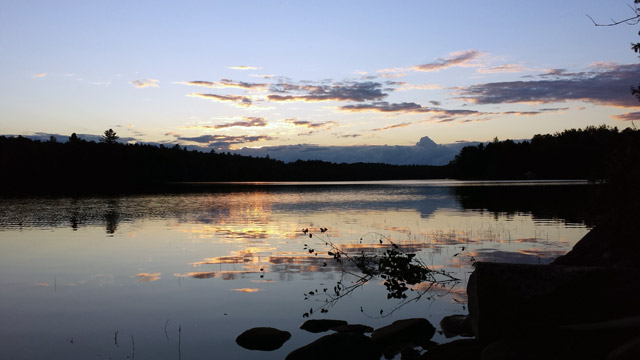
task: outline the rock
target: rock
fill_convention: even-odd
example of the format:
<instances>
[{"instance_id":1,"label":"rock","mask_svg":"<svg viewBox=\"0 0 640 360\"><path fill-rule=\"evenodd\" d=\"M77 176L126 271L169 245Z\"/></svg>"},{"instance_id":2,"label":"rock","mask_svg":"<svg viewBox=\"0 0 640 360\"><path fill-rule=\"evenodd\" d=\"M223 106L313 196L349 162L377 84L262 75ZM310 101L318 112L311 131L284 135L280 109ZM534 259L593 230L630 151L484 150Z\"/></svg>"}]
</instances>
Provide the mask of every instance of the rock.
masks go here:
<instances>
[{"instance_id":1,"label":"rock","mask_svg":"<svg viewBox=\"0 0 640 360\"><path fill-rule=\"evenodd\" d=\"M414 318L395 321L389 325L375 330L372 334L371 338L374 343L383 349L383 353L386 358L391 358L400 352L405 349L412 348L426 344L432 338L435 333L435 329L427 319L421 318Z\"/></svg>"},{"instance_id":2,"label":"rock","mask_svg":"<svg viewBox=\"0 0 640 360\"><path fill-rule=\"evenodd\" d=\"M369 360L379 360L381 354L378 348L374 345L369 337L360 334L348 333L334 333L323 337L303 347L296 349L287 356L285 360L352 360L356 359Z\"/></svg>"},{"instance_id":3,"label":"rock","mask_svg":"<svg viewBox=\"0 0 640 360\"><path fill-rule=\"evenodd\" d=\"M420 358L420 353L421 352L416 349L410 348L406 349L401 350L401 360L419 360Z\"/></svg>"},{"instance_id":4,"label":"rock","mask_svg":"<svg viewBox=\"0 0 640 360\"><path fill-rule=\"evenodd\" d=\"M342 320L318 319L311 319L313 320L308 320L303 323L299 328L309 332L314 333L324 332L329 330L335 327L348 324L346 321Z\"/></svg>"},{"instance_id":5,"label":"rock","mask_svg":"<svg viewBox=\"0 0 640 360\"><path fill-rule=\"evenodd\" d=\"M474 334L483 346L499 340L536 336L547 333L563 325L603 321L640 314L636 294L640 293L640 270L632 268L560 266L516 264L484 263L479 262L469 280L467 288L469 299L469 311Z\"/></svg>"},{"instance_id":6,"label":"rock","mask_svg":"<svg viewBox=\"0 0 640 360\"><path fill-rule=\"evenodd\" d=\"M640 337L638 337L621 345L616 348L609 353L606 360L635 360L640 359Z\"/></svg>"},{"instance_id":7,"label":"rock","mask_svg":"<svg viewBox=\"0 0 640 360\"><path fill-rule=\"evenodd\" d=\"M555 259L552 264L557 265L590 266L640 267L640 242L636 241L637 237L637 230L609 225L599 225L591 230L579 241L574 245L573 249L566 254Z\"/></svg>"},{"instance_id":8,"label":"rock","mask_svg":"<svg viewBox=\"0 0 640 360\"><path fill-rule=\"evenodd\" d=\"M474 339L461 339L446 343L437 345L429 349L421 358L423 360L477 360L479 357L482 350L479 343Z\"/></svg>"},{"instance_id":9,"label":"rock","mask_svg":"<svg viewBox=\"0 0 640 360\"><path fill-rule=\"evenodd\" d=\"M490 344L481 351L479 359L482 360L561 360L561 357L550 355L548 350L543 354L540 350L541 347L547 348L547 344L530 344L506 341L498 341Z\"/></svg>"},{"instance_id":10,"label":"rock","mask_svg":"<svg viewBox=\"0 0 640 360\"><path fill-rule=\"evenodd\" d=\"M471 320L468 315L453 315L449 316L446 316L439 322L441 329L447 338L457 336L472 337L474 336L473 331L471 324Z\"/></svg>"},{"instance_id":11,"label":"rock","mask_svg":"<svg viewBox=\"0 0 640 360\"><path fill-rule=\"evenodd\" d=\"M373 332L373 328L369 326L358 324L349 324L345 325L341 325L331 328L331 330L341 333L358 333L360 334L369 333Z\"/></svg>"},{"instance_id":12,"label":"rock","mask_svg":"<svg viewBox=\"0 0 640 360\"><path fill-rule=\"evenodd\" d=\"M236 338L236 343L242 347L251 350L273 351L281 347L292 335L287 331L284 331L269 327L255 327L244 332Z\"/></svg>"}]
</instances>

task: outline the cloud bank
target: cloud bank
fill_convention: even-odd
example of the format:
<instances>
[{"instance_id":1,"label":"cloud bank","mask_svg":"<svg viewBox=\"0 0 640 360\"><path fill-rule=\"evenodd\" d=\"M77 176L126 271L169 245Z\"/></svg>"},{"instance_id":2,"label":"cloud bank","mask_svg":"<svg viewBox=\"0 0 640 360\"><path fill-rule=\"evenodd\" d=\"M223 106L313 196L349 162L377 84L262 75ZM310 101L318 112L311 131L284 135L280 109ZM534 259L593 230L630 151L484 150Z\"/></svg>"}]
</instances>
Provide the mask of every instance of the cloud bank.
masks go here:
<instances>
[{"instance_id":1,"label":"cloud bank","mask_svg":"<svg viewBox=\"0 0 640 360\"><path fill-rule=\"evenodd\" d=\"M253 156L264 157L268 155L273 158L287 162L292 162L298 160L320 160L339 163L348 163L363 162L384 163L400 165L443 165L452 160L462 147L479 144L475 142L465 142L443 145L437 144L426 136L413 146L389 146L381 145L343 146L295 145L271 146L259 148L245 148L233 151L239 154Z\"/></svg>"},{"instance_id":2,"label":"cloud bank","mask_svg":"<svg viewBox=\"0 0 640 360\"><path fill-rule=\"evenodd\" d=\"M623 65L607 64L597 64L592 70L578 73L568 73L562 69L554 69L540 76L543 80L501 82L480 84L459 88L458 94L460 99L478 104L533 103L549 103L575 101L581 101L593 104L618 107L640 107L637 98L631 95L630 89L632 85L637 83L640 72L640 64Z\"/></svg>"}]
</instances>

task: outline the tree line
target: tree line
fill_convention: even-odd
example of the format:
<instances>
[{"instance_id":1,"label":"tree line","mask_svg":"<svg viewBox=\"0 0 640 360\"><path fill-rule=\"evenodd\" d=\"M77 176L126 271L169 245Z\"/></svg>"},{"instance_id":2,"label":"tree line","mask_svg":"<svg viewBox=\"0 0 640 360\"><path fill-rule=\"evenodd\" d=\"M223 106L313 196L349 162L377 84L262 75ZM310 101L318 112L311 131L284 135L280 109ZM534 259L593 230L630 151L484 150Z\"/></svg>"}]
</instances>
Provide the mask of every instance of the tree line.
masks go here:
<instances>
[{"instance_id":1,"label":"tree line","mask_svg":"<svg viewBox=\"0 0 640 360\"><path fill-rule=\"evenodd\" d=\"M630 171L637 171L640 148L640 131L633 129L620 130L606 126L567 130L554 134L536 135L529 141L515 142L511 140L497 141L463 148L453 161L444 166L394 165L375 163L340 164L313 160L287 163L267 157L261 158L228 153L190 151L178 145L170 147L140 144L122 144L113 130L107 130L99 142L85 141L72 134L67 142L33 140L23 137L0 137L0 168L3 174L0 180L4 192L58 192L83 190L96 191L144 190L169 183L186 182L257 181L339 181L425 179L588 179L597 181L614 177L619 182L628 182Z\"/></svg>"},{"instance_id":2,"label":"tree line","mask_svg":"<svg viewBox=\"0 0 640 360\"><path fill-rule=\"evenodd\" d=\"M4 193L21 192L72 192L81 191L102 192L125 191L143 191L171 183L184 182L263 181L319 181L342 180L346 181L441 178L445 176L442 166L413 166L372 163L339 164L322 161L299 161L288 163L267 157L261 158L228 153L190 151L178 145L170 147L141 144L124 144L116 142L118 136L112 131L107 130L100 142L85 141L72 134L67 142L33 140L23 137L10 137L0 136L0 168L3 174L0 181Z\"/></svg>"}]
</instances>

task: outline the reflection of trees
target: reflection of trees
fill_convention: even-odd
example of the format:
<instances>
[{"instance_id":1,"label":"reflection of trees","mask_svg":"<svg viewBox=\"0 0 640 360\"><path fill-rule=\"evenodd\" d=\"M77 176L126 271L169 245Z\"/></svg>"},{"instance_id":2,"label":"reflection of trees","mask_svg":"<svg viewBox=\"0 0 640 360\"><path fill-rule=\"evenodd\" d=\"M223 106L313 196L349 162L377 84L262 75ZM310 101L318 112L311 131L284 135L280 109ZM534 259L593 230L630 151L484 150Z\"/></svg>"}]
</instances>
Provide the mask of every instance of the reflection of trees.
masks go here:
<instances>
[{"instance_id":1,"label":"reflection of trees","mask_svg":"<svg viewBox=\"0 0 640 360\"><path fill-rule=\"evenodd\" d=\"M559 185L540 185L506 186L495 185L497 186L460 186L450 188L452 194L464 209L473 210L486 210L496 214L501 213L515 214L520 213L531 213L533 218L546 219L560 219L568 223L579 223L588 222L592 216L590 212L593 207L593 199L594 185L577 185L573 186Z\"/></svg>"},{"instance_id":2,"label":"reflection of trees","mask_svg":"<svg viewBox=\"0 0 640 360\"><path fill-rule=\"evenodd\" d=\"M118 199L109 199L107 204L107 208L104 216L106 224L106 234L114 234L117 229L120 216L119 213L119 203Z\"/></svg>"},{"instance_id":3,"label":"reflection of trees","mask_svg":"<svg viewBox=\"0 0 640 360\"><path fill-rule=\"evenodd\" d=\"M340 265L342 276L336 283L333 289L325 288L321 291L310 291L305 294L305 299L312 297L323 297L325 302L320 308L320 312L326 312L341 299L352 294L355 290L375 279L382 279L387 291L387 299L397 299L401 300L393 310L384 314L381 309L381 316L387 316L408 303L418 300L435 289L440 289L454 286L460 280L445 271L431 269L412 252L406 252L390 239L378 233L378 243L383 246L378 248L370 247L379 251L364 251L362 247L360 252L350 252L348 248L342 247L333 243L327 235L323 238L326 246L330 248L328 254ZM305 245L305 249L312 253L317 251ZM308 317L310 313L305 313L303 317ZM412 292L411 296L407 295L407 291Z\"/></svg>"}]
</instances>

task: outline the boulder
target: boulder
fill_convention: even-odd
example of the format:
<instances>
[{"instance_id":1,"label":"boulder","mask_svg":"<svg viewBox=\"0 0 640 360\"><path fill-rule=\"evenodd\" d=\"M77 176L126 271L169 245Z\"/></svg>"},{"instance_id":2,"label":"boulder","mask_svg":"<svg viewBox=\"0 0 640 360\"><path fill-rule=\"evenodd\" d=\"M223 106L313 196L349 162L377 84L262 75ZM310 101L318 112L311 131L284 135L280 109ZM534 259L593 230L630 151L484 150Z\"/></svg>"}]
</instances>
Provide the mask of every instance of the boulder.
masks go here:
<instances>
[{"instance_id":1,"label":"boulder","mask_svg":"<svg viewBox=\"0 0 640 360\"><path fill-rule=\"evenodd\" d=\"M460 339L447 343L439 344L429 349L426 353L422 355L421 360L476 360L479 358L481 350L480 344L474 339Z\"/></svg>"},{"instance_id":2,"label":"boulder","mask_svg":"<svg viewBox=\"0 0 640 360\"><path fill-rule=\"evenodd\" d=\"M352 360L356 359L369 360L380 360L380 352L378 348L374 346L370 338L361 334L347 333L334 333L325 336L303 347L296 349L287 356L285 360Z\"/></svg>"},{"instance_id":3,"label":"boulder","mask_svg":"<svg viewBox=\"0 0 640 360\"><path fill-rule=\"evenodd\" d=\"M469 280L467 290L471 322L474 333L483 346L501 340L549 333L560 326L590 322L598 322L631 316L640 314L636 294L640 293L640 270L632 268L559 266L516 264L486 263L479 262Z\"/></svg>"},{"instance_id":4,"label":"boulder","mask_svg":"<svg viewBox=\"0 0 640 360\"><path fill-rule=\"evenodd\" d=\"M348 324L347 321L341 320L319 319L312 319L304 322L300 327L300 329L313 333L325 332L335 327Z\"/></svg>"},{"instance_id":5,"label":"boulder","mask_svg":"<svg viewBox=\"0 0 640 360\"><path fill-rule=\"evenodd\" d=\"M358 324L349 324L345 325L341 325L331 328L331 330L342 333L358 333L360 334L369 333L373 332L373 328L369 326Z\"/></svg>"},{"instance_id":6,"label":"boulder","mask_svg":"<svg viewBox=\"0 0 640 360\"><path fill-rule=\"evenodd\" d=\"M474 336L473 331L471 324L471 320L468 315L451 315L443 318L440 322L440 327L446 337L449 338L456 336L472 337Z\"/></svg>"},{"instance_id":7,"label":"boulder","mask_svg":"<svg viewBox=\"0 0 640 360\"><path fill-rule=\"evenodd\" d=\"M240 346L247 349L252 350L272 351L280 348L292 335L288 332L269 327L255 327L244 332L236 338L236 343Z\"/></svg>"},{"instance_id":8,"label":"boulder","mask_svg":"<svg viewBox=\"0 0 640 360\"><path fill-rule=\"evenodd\" d=\"M391 358L405 349L413 348L428 343L435 333L435 329L431 323L426 319L422 318L413 318L409 319L398 320L387 326L377 329L372 333L371 340L382 349L386 358Z\"/></svg>"}]
</instances>

